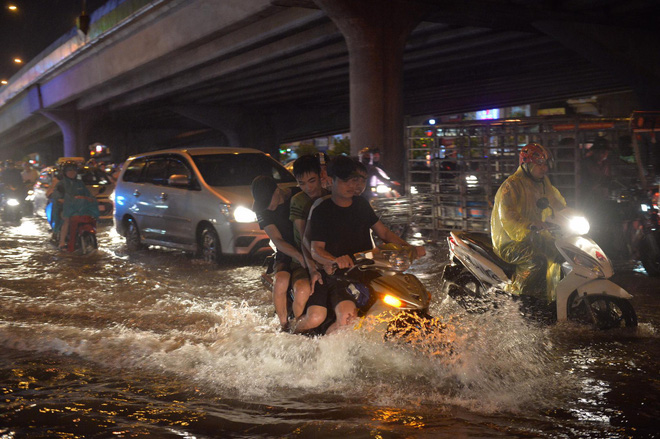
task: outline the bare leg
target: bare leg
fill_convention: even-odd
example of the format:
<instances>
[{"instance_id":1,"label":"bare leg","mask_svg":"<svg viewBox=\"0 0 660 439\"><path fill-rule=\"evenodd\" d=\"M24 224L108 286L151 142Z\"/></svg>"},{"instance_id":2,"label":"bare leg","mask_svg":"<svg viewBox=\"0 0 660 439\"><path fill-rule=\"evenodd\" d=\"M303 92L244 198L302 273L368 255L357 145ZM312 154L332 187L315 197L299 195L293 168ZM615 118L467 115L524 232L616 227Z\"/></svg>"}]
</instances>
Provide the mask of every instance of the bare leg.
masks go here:
<instances>
[{"instance_id":1,"label":"bare leg","mask_svg":"<svg viewBox=\"0 0 660 439\"><path fill-rule=\"evenodd\" d=\"M327 310L324 306L312 305L307 310L306 314L299 319L295 328L295 332L302 332L313 329L317 327L322 324L325 319L327 315Z\"/></svg>"},{"instance_id":2,"label":"bare leg","mask_svg":"<svg viewBox=\"0 0 660 439\"><path fill-rule=\"evenodd\" d=\"M335 312L337 316L337 320L330 326L326 332L328 334L347 327L351 325L357 317L357 309L353 301L348 300L344 300L338 304L335 308Z\"/></svg>"},{"instance_id":3,"label":"bare leg","mask_svg":"<svg viewBox=\"0 0 660 439\"><path fill-rule=\"evenodd\" d=\"M295 283L294 288L294 292L293 311L295 318L299 318L303 313L305 306L310 295L311 290L310 285L308 279L300 279Z\"/></svg>"},{"instance_id":4,"label":"bare leg","mask_svg":"<svg viewBox=\"0 0 660 439\"><path fill-rule=\"evenodd\" d=\"M283 328L287 326L288 322L287 307L287 296L286 298L290 277L290 273L283 271L279 271L274 275L273 292L273 300L276 313L280 321L280 323Z\"/></svg>"},{"instance_id":5,"label":"bare leg","mask_svg":"<svg viewBox=\"0 0 660 439\"><path fill-rule=\"evenodd\" d=\"M63 221L62 225L60 229L60 240L59 247L61 248L65 246L66 244L67 237L69 233L69 218L64 218Z\"/></svg>"}]
</instances>

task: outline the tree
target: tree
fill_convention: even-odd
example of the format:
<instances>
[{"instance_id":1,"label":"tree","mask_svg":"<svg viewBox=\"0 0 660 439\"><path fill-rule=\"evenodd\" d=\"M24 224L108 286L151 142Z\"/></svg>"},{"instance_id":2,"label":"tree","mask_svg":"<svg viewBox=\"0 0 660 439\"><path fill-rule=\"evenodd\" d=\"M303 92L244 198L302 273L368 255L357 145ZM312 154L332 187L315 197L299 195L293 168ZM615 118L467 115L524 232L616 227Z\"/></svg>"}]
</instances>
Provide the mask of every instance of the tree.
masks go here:
<instances>
[{"instance_id":1,"label":"tree","mask_svg":"<svg viewBox=\"0 0 660 439\"><path fill-rule=\"evenodd\" d=\"M345 138L334 141L334 147L330 150L327 151L330 156L336 156L344 154L350 156L351 151L350 146L350 138Z\"/></svg>"}]
</instances>

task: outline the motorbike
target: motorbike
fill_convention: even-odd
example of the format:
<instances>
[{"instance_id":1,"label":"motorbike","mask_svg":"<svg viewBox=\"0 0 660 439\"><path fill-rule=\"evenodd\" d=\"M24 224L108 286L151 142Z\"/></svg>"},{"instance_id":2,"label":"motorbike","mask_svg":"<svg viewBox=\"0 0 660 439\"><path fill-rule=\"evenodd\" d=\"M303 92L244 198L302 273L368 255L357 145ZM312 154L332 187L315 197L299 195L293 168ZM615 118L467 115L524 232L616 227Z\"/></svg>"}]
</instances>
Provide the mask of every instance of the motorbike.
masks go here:
<instances>
[{"instance_id":1,"label":"motorbike","mask_svg":"<svg viewBox=\"0 0 660 439\"><path fill-rule=\"evenodd\" d=\"M546 223L555 240L555 245L564 260L561 266L561 279L554 290L555 303L549 307L553 320L560 322L569 320L592 325L600 329L637 326L637 316L631 303L632 295L608 279L614 274L611 262L599 246L588 236L589 224L586 218L573 209L565 208L551 214ZM494 252L489 235L455 231L447 238L450 251L450 264L445 266L442 278L445 292L468 308L473 301L478 304L471 309L479 313L488 309L489 294L506 294L506 287L511 281L515 268L498 257ZM548 200L544 198L536 206L543 210L549 206ZM523 300L521 304L530 303Z\"/></svg>"},{"instance_id":2,"label":"motorbike","mask_svg":"<svg viewBox=\"0 0 660 439\"><path fill-rule=\"evenodd\" d=\"M431 299L431 293L414 274L404 272L410 267L414 257L414 248L403 247L390 244L384 244L372 250L353 255L355 265L348 269L336 270L333 276L343 284L356 300L359 321L354 328L368 326L384 334L386 339L406 339L430 337L437 337L446 327L440 320L429 315L428 310ZM314 331L305 335L322 335L335 320L333 310L328 310L327 320ZM263 284L272 291L272 279L267 271L262 277ZM291 306L293 302L293 292L289 287L288 296L289 316L293 317Z\"/></svg>"},{"instance_id":3,"label":"motorbike","mask_svg":"<svg viewBox=\"0 0 660 439\"><path fill-rule=\"evenodd\" d=\"M2 220L7 222L20 223L23 216L23 201L24 197L19 189L12 186L5 186L1 197L0 206Z\"/></svg>"},{"instance_id":4,"label":"motorbike","mask_svg":"<svg viewBox=\"0 0 660 439\"><path fill-rule=\"evenodd\" d=\"M66 251L71 253L75 253L81 255L86 255L92 253L98 249L98 245L96 237L96 220L94 217L86 215L79 215L69 217L69 231L67 240ZM65 233L65 231L61 229L60 233Z\"/></svg>"}]
</instances>

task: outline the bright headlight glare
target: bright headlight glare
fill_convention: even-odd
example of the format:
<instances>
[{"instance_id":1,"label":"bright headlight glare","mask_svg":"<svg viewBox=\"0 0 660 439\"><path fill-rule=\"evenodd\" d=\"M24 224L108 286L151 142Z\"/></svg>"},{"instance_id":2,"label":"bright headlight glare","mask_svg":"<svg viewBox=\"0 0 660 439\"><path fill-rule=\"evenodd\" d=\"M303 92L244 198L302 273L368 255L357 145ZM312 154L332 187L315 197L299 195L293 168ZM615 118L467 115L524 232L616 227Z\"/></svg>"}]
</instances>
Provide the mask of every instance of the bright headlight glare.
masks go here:
<instances>
[{"instance_id":1,"label":"bright headlight glare","mask_svg":"<svg viewBox=\"0 0 660 439\"><path fill-rule=\"evenodd\" d=\"M590 228L589 223L586 218L582 217L572 217L569 222L569 228L572 233L579 235L583 235L588 233Z\"/></svg>"},{"instance_id":2,"label":"bright headlight glare","mask_svg":"<svg viewBox=\"0 0 660 439\"><path fill-rule=\"evenodd\" d=\"M256 222L257 220L256 214L252 210L242 206L237 206L233 213L234 218L237 222L244 223Z\"/></svg>"},{"instance_id":3,"label":"bright headlight glare","mask_svg":"<svg viewBox=\"0 0 660 439\"><path fill-rule=\"evenodd\" d=\"M411 186L410 191L411 194L418 194L418 190L416 186Z\"/></svg>"},{"instance_id":4,"label":"bright headlight glare","mask_svg":"<svg viewBox=\"0 0 660 439\"><path fill-rule=\"evenodd\" d=\"M384 303L396 308L400 308L403 306L403 302L399 299L391 295L387 294L388 295L385 295L383 299Z\"/></svg>"},{"instance_id":5,"label":"bright headlight glare","mask_svg":"<svg viewBox=\"0 0 660 439\"><path fill-rule=\"evenodd\" d=\"M376 190L377 193L386 193L389 191L389 187L385 185L377 185Z\"/></svg>"},{"instance_id":6,"label":"bright headlight glare","mask_svg":"<svg viewBox=\"0 0 660 439\"><path fill-rule=\"evenodd\" d=\"M19 205L20 204L18 200L13 198L9 198L8 200L7 198L7 205L10 206L14 207Z\"/></svg>"}]
</instances>

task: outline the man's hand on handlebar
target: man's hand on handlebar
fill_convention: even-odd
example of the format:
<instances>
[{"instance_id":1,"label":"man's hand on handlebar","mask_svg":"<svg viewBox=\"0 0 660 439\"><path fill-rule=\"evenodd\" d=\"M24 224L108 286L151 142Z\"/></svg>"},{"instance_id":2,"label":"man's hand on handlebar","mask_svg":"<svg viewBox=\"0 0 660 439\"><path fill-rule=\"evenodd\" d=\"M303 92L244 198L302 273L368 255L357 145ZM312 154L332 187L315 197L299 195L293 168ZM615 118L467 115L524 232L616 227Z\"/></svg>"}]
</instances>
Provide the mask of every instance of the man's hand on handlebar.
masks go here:
<instances>
[{"instance_id":1,"label":"man's hand on handlebar","mask_svg":"<svg viewBox=\"0 0 660 439\"><path fill-rule=\"evenodd\" d=\"M533 232L539 232L549 227L547 225L545 222L541 221L534 221L536 222L532 222L529 226L529 229Z\"/></svg>"},{"instance_id":2,"label":"man's hand on handlebar","mask_svg":"<svg viewBox=\"0 0 660 439\"><path fill-rule=\"evenodd\" d=\"M349 268L353 266L354 264L353 260L350 255L344 255L335 259L334 264L340 269Z\"/></svg>"}]
</instances>

